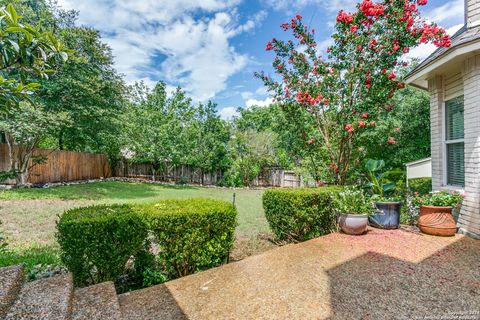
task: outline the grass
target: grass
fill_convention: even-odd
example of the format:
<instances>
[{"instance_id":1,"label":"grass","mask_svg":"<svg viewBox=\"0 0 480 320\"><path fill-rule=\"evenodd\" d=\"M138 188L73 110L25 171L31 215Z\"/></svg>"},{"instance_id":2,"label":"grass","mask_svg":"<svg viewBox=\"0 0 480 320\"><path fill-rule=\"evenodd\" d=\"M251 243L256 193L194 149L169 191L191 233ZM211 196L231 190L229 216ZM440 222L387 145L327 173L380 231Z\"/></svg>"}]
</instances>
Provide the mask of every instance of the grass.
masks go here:
<instances>
[{"instance_id":1,"label":"grass","mask_svg":"<svg viewBox=\"0 0 480 320\"><path fill-rule=\"evenodd\" d=\"M34 262L56 265L59 261L55 236L55 225L58 215L70 208L95 204L114 203L142 203L165 199L210 198L232 201L235 192L235 201L238 211L237 244L241 247L237 256L245 256L256 251L263 251L265 246L256 238L258 234L269 232L261 201L263 190L232 189L180 186L169 186L154 184L119 182L109 181L48 188L37 188L4 190L0 190L0 221L4 222L0 227L6 235L10 250L8 254L0 254L0 267L17 263L23 261L29 266ZM247 239L254 239L255 244L250 243Z\"/></svg>"}]
</instances>

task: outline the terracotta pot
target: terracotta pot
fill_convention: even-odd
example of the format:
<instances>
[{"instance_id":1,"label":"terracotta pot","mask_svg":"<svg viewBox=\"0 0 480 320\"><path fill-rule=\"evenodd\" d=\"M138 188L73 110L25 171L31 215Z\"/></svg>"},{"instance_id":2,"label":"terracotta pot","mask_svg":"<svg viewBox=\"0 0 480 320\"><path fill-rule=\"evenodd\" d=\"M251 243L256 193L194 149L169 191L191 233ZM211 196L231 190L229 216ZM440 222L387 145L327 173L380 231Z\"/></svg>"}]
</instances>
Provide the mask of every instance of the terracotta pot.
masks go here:
<instances>
[{"instance_id":1,"label":"terracotta pot","mask_svg":"<svg viewBox=\"0 0 480 320\"><path fill-rule=\"evenodd\" d=\"M422 232L427 234L439 236L454 236L457 230L455 221L452 212L453 208L451 207L420 206L420 213L417 225Z\"/></svg>"},{"instance_id":2,"label":"terracotta pot","mask_svg":"<svg viewBox=\"0 0 480 320\"><path fill-rule=\"evenodd\" d=\"M341 230L345 233L352 235L359 235L365 233L367 229L368 219L368 214L341 214L339 218L339 223Z\"/></svg>"}]
</instances>

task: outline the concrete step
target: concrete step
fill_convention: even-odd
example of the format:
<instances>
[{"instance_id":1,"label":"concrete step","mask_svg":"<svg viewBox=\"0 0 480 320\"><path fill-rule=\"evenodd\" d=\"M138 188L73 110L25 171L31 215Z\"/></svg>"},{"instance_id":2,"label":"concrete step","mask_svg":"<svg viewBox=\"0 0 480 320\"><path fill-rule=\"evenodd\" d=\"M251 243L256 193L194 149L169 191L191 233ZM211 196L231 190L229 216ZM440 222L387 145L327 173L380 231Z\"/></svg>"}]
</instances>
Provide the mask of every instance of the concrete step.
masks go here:
<instances>
[{"instance_id":1,"label":"concrete step","mask_svg":"<svg viewBox=\"0 0 480 320\"><path fill-rule=\"evenodd\" d=\"M71 274L67 274L25 283L5 319L10 320L44 319L47 320L71 320L71 313L73 290L73 282Z\"/></svg>"},{"instance_id":2,"label":"concrete step","mask_svg":"<svg viewBox=\"0 0 480 320\"><path fill-rule=\"evenodd\" d=\"M165 320L184 320L188 319L165 284L161 284L155 286L122 294L118 296L122 318L124 320L156 320L160 319Z\"/></svg>"},{"instance_id":3,"label":"concrete step","mask_svg":"<svg viewBox=\"0 0 480 320\"><path fill-rule=\"evenodd\" d=\"M73 299L73 303L72 320L93 320L97 319L108 320L117 320L121 318L120 307L113 282L105 282L98 284L83 288L75 289Z\"/></svg>"},{"instance_id":4,"label":"concrete step","mask_svg":"<svg viewBox=\"0 0 480 320\"><path fill-rule=\"evenodd\" d=\"M7 313L9 309L17 297L18 294L24 281L24 270L22 265L0 268L0 319L3 319Z\"/></svg>"}]
</instances>

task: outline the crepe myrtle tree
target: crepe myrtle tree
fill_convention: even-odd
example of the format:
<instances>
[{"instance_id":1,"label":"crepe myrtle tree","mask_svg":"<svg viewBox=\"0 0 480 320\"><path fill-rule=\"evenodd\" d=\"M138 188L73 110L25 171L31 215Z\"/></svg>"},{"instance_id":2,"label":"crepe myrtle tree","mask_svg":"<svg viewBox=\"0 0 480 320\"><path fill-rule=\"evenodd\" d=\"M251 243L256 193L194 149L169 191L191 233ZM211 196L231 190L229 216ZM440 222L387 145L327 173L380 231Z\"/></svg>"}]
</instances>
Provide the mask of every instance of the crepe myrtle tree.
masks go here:
<instances>
[{"instance_id":1,"label":"crepe myrtle tree","mask_svg":"<svg viewBox=\"0 0 480 320\"><path fill-rule=\"evenodd\" d=\"M361 149L357 144L357 139L364 131L376 126L379 114L390 111L395 107L390 103L394 93L405 86L397 75L397 69L400 64L407 65L402 60L402 56L412 48L422 43L432 43L440 47L450 47L451 41L444 29L421 18L417 6L426 4L427 0L388 0L381 2L365 0L357 5L355 13L340 11L337 15L332 47L327 48L327 57L323 58L320 54L315 37L315 31L309 29L298 15L288 22L281 25L284 31L292 31L293 39L286 41L274 39L267 43L266 50L276 53L273 64L277 76L271 77L262 72L255 73L264 83L285 113L300 126L305 124L304 137L306 148L315 149L325 153L330 179L337 184L345 184L349 172ZM396 143L394 137L384 137L391 145ZM309 130L313 122L315 130Z\"/></svg>"}]
</instances>

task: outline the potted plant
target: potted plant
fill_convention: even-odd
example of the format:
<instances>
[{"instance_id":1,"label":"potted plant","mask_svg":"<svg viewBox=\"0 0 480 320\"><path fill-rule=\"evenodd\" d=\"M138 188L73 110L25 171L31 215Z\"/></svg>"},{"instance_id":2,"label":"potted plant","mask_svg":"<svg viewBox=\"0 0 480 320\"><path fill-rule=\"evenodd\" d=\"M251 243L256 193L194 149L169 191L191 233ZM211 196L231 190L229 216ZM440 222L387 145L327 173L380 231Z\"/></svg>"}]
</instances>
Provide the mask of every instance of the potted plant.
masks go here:
<instances>
[{"instance_id":1,"label":"potted plant","mask_svg":"<svg viewBox=\"0 0 480 320\"><path fill-rule=\"evenodd\" d=\"M350 188L346 188L346 189L338 193L333 200L334 210L339 216L338 220L341 230L345 233L352 235L359 235L366 232L368 223L368 216L372 213L373 209L363 191Z\"/></svg>"},{"instance_id":2,"label":"potted plant","mask_svg":"<svg viewBox=\"0 0 480 320\"><path fill-rule=\"evenodd\" d=\"M457 229L455 220L452 213L455 208L459 207L464 197L459 192L451 192L444 191L440 192L437 192L418 198L418 203L420 206L420 212L417 224L419 228L423 233L440 236L451 236L455 235Z\"/></svg>"},{"instance_id":3,"label":"potted plant","mask_svg":"<svg viewBox=\"0 0 480 320\"><path fill-rule=\"evenodd\" d=\"M386 172L384 172L385 162L382 160L377 160L369 159L366 164L365 167L369 181L367 185L369 187L376 210L374 212L369 218L370 225L380 228L387 229L395 229L399 228L400 222L400 215L402 203L398 199L393 196L395 189L395 184L386 178Z\"/></svg>"}]
</instances>

